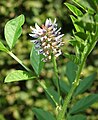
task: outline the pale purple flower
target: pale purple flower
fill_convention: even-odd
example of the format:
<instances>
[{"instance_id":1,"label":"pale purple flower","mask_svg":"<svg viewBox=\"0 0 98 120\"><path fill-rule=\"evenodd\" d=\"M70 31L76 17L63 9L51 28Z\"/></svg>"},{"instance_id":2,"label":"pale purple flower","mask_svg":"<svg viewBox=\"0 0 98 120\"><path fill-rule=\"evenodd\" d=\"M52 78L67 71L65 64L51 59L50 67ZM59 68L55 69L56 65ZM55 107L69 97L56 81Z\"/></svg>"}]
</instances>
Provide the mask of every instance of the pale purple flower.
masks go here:
<instances>
[{"instance_id":1,"label":"pale purple flower","mask_svg":"<svg viewBox=\"0 0 98 120\"><path fill-rule=\"evenodd\" d=\"M62 54L60 47L63 45L62 38L64 34L61 34L60 30L62 29L60 27L58 30L56 20L55 18L54 22L52 22L50 18L48 20L47 18L44 26L43 24L40 28L37 24L36 22L35 27L36 28L30 27L32 31L33 32L29 35L35 39L31 41L35 44L35 47L38 52L38 54L43 54L45 56L44 61L47 61L51 59L51 54L52 54L56 57L57 57Z\"/></svg>"}]
</instances>

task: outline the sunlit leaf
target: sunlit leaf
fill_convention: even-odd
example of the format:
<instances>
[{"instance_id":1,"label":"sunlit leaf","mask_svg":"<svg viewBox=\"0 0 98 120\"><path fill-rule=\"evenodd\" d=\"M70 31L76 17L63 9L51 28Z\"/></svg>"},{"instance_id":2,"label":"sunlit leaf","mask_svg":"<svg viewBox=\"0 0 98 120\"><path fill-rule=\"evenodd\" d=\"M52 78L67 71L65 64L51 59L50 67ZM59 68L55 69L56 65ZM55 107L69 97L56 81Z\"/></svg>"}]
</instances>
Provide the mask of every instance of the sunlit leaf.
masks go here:
<instances>
[{"instance_id":1,"label":"sunlit leaf","mask_svg":"<svg viewBox=\"0 0 98 120\"><path fill-rule=\"evenodd\" d=\"M83 13L75 6L71 4L67 3L64 4L70 9L70 12L71 10L73 14L77 16L83 16Z\"/></svg>"},{"instance_id":2,"label":"sunlit leaf","mask_svg":"<svg viewBox=\"0 0 98 120\"><path fill-rule=\"evenodd\" d=\"M4 82L8 83L6 82L15 82L25 80L30 80L35 78L36 77L31 74L31 73L24 71L20 70L17 70L10 72L6 77L4 81Z\"/></svg>"},{"instance_id":3,"label":"sunlit leaf","mask_svg":"<svg viewBox=\"0 0 98 120\"><path fill-rule=\"evenodd\" d=\"M90 12L88 13L93 14L95 11L97 6L96 5L94 1L95 0L84 0L86 1L80 0L73 0L72 1L76 3L74 4L76 4L80 7L87 12Z\"/></svg>"},{"instance_id":4,"label":"sunlit leaf","mask_svg":"<svg viewBox=\"0 0 98 120\"><path fill-rule=\"evenodd\" d=\"M2 114L0 114L0 120L5 120L4 115Z\"/></svg>"},{"instance_id":5,"label":"sunlit leaf","mask_svg":"<svg viewBox=\"0 0 98 120\"><path fill-rule=\"evenodd\" d=\"M5 38L7 43L11 50L13 48L16 43L16 42L20 36L22 32L22 28L21 27L24 23L24 15L21 15L11 20L6 23L4 31L5 35Z\"/></svg>"},{"instance_id":6,"label":"sunlit leaf","mask_svg":"<svg viewBox=\"0 0 98 120\"><path fill-rule=\"evenodd\" d=\"M75 25L76 21L78 24L78 19L76 18L72 15L70 15L70 17L76 30L77 32L81 32L79 31L84 32L84 30L80 25L76 24ZM79 22L80 22L80 21L79 20Z\"/></svg>"},{"instance_id":7,"label":"sunlit leaf","mask_svg":"<svg viewBox=\"0 0 98 120\"><path fill-rule=\"evenodd\" d=\"M5 47L1 41L0 42L0 50L6 52L8 51L6 47Z\"/></svg>"}]
</instances>

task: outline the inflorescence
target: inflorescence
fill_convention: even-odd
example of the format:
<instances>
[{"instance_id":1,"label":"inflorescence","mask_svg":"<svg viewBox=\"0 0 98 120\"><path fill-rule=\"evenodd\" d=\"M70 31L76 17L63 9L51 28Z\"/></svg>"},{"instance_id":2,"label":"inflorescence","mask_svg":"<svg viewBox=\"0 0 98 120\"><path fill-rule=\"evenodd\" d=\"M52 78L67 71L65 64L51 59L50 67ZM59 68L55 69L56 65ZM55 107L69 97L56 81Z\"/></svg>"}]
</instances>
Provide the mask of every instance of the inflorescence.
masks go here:
<instances>
[{"instance_id":1,"label":"inflorescence","mask_svg":"<svg viewBox=\"0 0 98 120\"><path fill-rule=\"evenodd\" d=\"M47 18L44 26L43 24L40 28L36 22L35 27L36 28L30 27L32 31L33 32L29 35L35 39L31 41L35 44L35 48L38 52L38 54L43 54L44 56L44 57L43 61L47 61L51 59L51 55L53 54L56 58L60 55L61 55L61 51L60 47L63 45L62 38L64 34L61 34L60 30L62 29L60 27L58 30L56 20L56 18L52 24L52 22L50 18L48 20Z\"/></svg>"}]
</instances>

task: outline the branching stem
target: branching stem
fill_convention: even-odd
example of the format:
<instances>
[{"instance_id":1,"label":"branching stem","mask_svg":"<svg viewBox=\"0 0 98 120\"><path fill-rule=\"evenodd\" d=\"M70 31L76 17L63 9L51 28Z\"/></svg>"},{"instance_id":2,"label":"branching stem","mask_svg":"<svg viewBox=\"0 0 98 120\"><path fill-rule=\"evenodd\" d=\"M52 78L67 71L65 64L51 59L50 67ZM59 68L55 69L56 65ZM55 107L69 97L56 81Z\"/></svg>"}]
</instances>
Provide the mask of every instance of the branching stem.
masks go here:
<instances>
[{"instance_id":1,"label":"branching stem","mask_svg":"<svg viewBox=\"0 0 98 120\"><path fill-rule=\"evenodd\" d=\"M82 61L81 62L81 63L78 67L78 69L76 77L71 89L70 90L67 96L64 101L64 103L62 107L60 112L58 113L57 120L63 120L64 116L67 111L67 108L70 102L72 96L76 88L79 84L80 79L80 75L83 67L86 59L86 55L85 55Z\"/></svg>"},{"instance_id":2,"label":"branching stem","mask_svg":"<svg viewBox=\"0 0 98 120\"><path fill-rule=\"evenodd\" d=\"M10 51L6 52L13 58L26 69L27 71L32 73L32 72L29 68L25 66L21 60Z\"/></svg>"}]
</instances>

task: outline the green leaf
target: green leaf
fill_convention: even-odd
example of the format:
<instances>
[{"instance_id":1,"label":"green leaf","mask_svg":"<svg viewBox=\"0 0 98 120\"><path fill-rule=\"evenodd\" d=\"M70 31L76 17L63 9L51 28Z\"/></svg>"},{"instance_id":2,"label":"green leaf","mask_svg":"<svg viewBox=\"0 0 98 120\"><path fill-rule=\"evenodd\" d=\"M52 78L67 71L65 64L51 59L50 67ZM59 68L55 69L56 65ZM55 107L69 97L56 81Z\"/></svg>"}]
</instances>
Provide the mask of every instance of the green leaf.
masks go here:
<instances>
[{"instance_id":1,"label":"green leaf","mask_svg":"<svg viewBox=\"0 0 98 120\"><path fill-rule=\"evenodd\" d=\"M89 21L89 23L85 21L82 21L74 23L81 27L86 31L89 31L90 33L95 31L95 27L94 23L90 23ZM85 24L82 24L83 23Z\"/></svg>"},{"instance_id":2,"label":"green leaf","mask_svg":"<svg viewBox=\"0 0 98 120\"><path fill-rule=\"evenodd\" d=\"M11 20L6 23L4 31L5 35L5 38L7 43L11 50L13 48L16 43L16 42L20 36L22 32L22 28L21 27L24 23L24 15L22 15L18 16L18 17Z\"/></svg>"},{"instance_id":3,"label":"green leaf","mask_svg":"<svg viewBox=\"0 0 98 120\"><path fill-rule=\"evenodd\" d=\"M82 93L88 89L88 87L89 89L92 84L96 76L96 73L93 74L87 77L80 81L80 83L76 90L74 95L77 95Z\"/></svg>"},{"instance_id":4,"label":"green leaf","mask_svg":"<svg viewBox=\"0 0 98 120\"><path fill-rule=\"evenodd\" d=\"M74 62L70 61L69 61L66 66L66 75L68 79L70 84L72 85L73 81L74 81L76 76L77 66Z\"/></svg>"},{"instance_id":5,"label":"green leaf","mask_svg":"<svg viewBox=\"0 0 98 120\"><path fill-rule=\"evenodd\" d=\"M74 3L84 10L87 11L87 10L84 6L79 3L79 0L72 0Z\"/></svg>"},{"instance_id":6,"label":"green leaf","mask_svg":"<svg viewBox=\"0 0 98 120\"><path fill-rule=\"evenodd\" d=\"M98 12L94 17L95 20L98 26Z\"/></svg>"},{"instance_id":7,"label":"green leaf","mask_svg":"<svg viewBox=\"0 0 98 120\"><path fill-rule=\"evenodd\" d=\"M95 0L84 0L86 1L80 0L72 0L75 4L76 2L76 4L87 12L91 14L94 14L95 10L93 10L97 8L93 6L97 6L93 4L93 1Z\"/></svg>"},{"instance_id":8,"label":"green leaf","mask_svg":"<svg viewBox=\"0 0 98 120\"><path fill-rule=\"evenodd\" d=\"M95 25L92 15L91 15L87 13L85 14L81 17L79 17L79 20L77 19L73 16L72 15L70 16L75 28L77 32L81 32L85 33L86 30L91 32L95 30Z\"/></svg>"},{"instance_id":9,"label":"green leaf","mask_svg":"<svg viewBox=\"0 0 98 120\"><path fill-rule=\"evenodd\" d=\"M94 20L93 16L88 13L86 13L86 15L85 13L83 17L81 17L81 21L85 22L86 23L95 24L94 21Z\"/></svg>"},{"instance_id":10,"label":"green leaf","mask_svg":"<svg viewBox=\"0 0 98 120\"><path fill-rule=\"evenodd\" d=\"M68 120L87 120L85 115L79 114L81 115L76 115L70 116L69 115Z\"/></svg>"},{"instance_id":11,"label":"green leaf","mask_svg":"<svg viewBox=\"0 0 98 120\"><path fill-rule=\"evenodd\" d=\"M4 46L2 42L0 40L0 50L6 52L9 50Z\"/></svg>"},{"instance_id":12,"label":"green leaf","mask_svg":"<svg viewBox=\"0 0 98 120\"><path fill-rule=\"evenodd\" d=\"M79 57L78 57L75 55L67 53L64 53L64 56L68 58L76 64L79 64ZM74 44L78 41L74 40L76 41L73 40L69 42L71 43L70 44L74 46L76 45Z\"/></svg>"},{"instance_id":13,"label":"green leaf","mask_svg":"<svg viewBox=\"0 0 98 120\"><path fill-rule=\"evenodd\" d=\"M63 93L68 93L70 89L70 87L65 81L61 80L59 81L60 85L60 88Z\"/></svg>"},{"instance_id":14,"label":"green leaf","mask_svg":"<svg viewBox=\"0 0 98 120\"><path fill-rule=\"evenodd\" d=\"M91 10L92 8L95 13L97 10L98 3L97 5L96 0L87 0L87 1L89 4L91 8Z\"/></svg>"},{"instance_id":15,"label":"green leaf","mask_svg":"<svg viewBox=\"0 0 98 120\"><path fill-rule=\"evenodd\" d=\"M13 82L17 81L28 80L36 78L33 76L32 75L31 73L24 71L20 70L17 70L10 72L6 77L4 81L5 83L9 82Z\"/></svg>"},{"instance_id":16,"label":"green leaf","mask_svg":"<svg viewBox=\"0 0 98 120\"><path fill-rule=\"evenodd\" d=\"M84 43L85 43L83 39L78 36L74 34L74 39L76 39L76 43L77 41L76 45L79 49L79 51L83 51L84 47L85 47Z\"/></svg>"},{"instance_id":17,"label":"green leaf","mask_svg":"<svg viewBox=\"0 0 98 120\"><path fill-rule=\"evenodd\" d=\"M2 114L0 114L0 120L5 120L4 115Z\"/></svg>"},{"instance_id":18,"label":"green leaf","mask_svg":"<svg viewBox=\"0 0 98 120\"><path fill-rule=\"evenodd\" d=\"M56 104L55 103L58 103L59 104L59 96L58 96L58 93L54 89L50 87L50 88L47 88L47 91L51 94L51 97L49 96L49 94L47 94L46 90L45 93L50 103L51 103L52 105L56 107ZM53 99L55 100L55 103L54 103ZM53 97L51 98L51 97ZM54 98L52 99L52 98Z\"/></svg>"},{"instance_id":19,"label":"green leaf","mask_svg":"<svg viewBox=\"0 0 98 120\"><path fill-rule=\"evenodd\" d=\"M77 36L82 39L85 40L86 40L88 35L86 33L82 32L77 32L76 31L75 36Z\"/></svg>"},{"instance_id":20,"label":"green leaf","mask_svg":"<svg viewBox=\"0 0 98 120\"><path fill-rule=\"evenodd\" d=\"M94 17L94 18L96 22L96 27L95 28L96 30L95 35L97 40L98 38L98 15L97 13Z\"/></svg>"},{"instance_id":21,"label":"green leaf","mask_svg":"<svg viewBox=\"0 0 98 120\"><path fill-rule=\"evenodd\" d=\"M94 0L94 1L96 4L97 6L98 4L98 0Z\"/></svg>"},{"instance_id":22,"label":"green leaf","mask_svg":"<svg viewBox=\"0 0 98 120\"><path fill-rule=\"evenodd\" d=\"M49 112L42 110L44 109L37 108L33 108L33 112L34 112L38 120L48 120L46 119L51 120L56 120L53 115Z\"/></svg>"},{"instance_id":23,"label":"green leaf","mask_svg":"<svg viewBox=\"0 0 98 120\"><path fill-rule=\"evenodd\" d=\"M33 68L36 74L39 75L44 65L44 64L43 60L42 62L43 56L42 54L38 54L37 50L35 49L34 45L33 45L30 56L30 61Z\"/></svg>"},{"instance_id":24,"label":"green leaf","mask_svg":"<svg viewBox=\"0 0 98 120\"><path fill-rule=\"evenodd\" d=\"M70 12L71 10L73 14L78 17L79 16L83 16L83 13L75 6L71 4L67 3L64 4L70 9Z\"/></svg>"},{"instance_id":25,"label":"green leaf","mask_svg":"<svg viewBox=\"0 0 98 120\"><path fill-rule=\"evenodd\" d=\"M84 29L79 25L74 23L78 22L78 18L77 20L73 15L70 15L70 17L72 21L77 32L81 32L79 31L84 32Z\"/></svg>"},{"instance_id":26,"label":"green leaf","mask_svg":"<svg viewBox=\"0 0 98 120\"><path fill-rule=\"evenodd\" d=\"M78 113L85 110L86 109L91 105L96 102L98 102L98 94L93 94L88 96L87 96L78 101L71 109L70 112L72 114Z\"/></svg>"}]
</instances>

